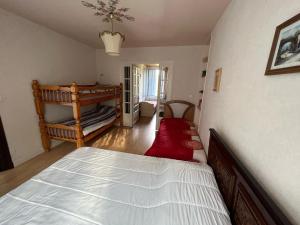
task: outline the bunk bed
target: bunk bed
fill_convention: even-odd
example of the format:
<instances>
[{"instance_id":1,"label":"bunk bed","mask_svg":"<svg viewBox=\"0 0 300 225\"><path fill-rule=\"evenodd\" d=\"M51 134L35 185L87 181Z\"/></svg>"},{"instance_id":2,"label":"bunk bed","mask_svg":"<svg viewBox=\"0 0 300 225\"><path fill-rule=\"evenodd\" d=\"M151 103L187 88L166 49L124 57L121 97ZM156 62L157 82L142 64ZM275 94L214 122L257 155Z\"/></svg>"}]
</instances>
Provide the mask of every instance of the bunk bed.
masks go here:
<instances>
[{"instance_id":1,"label":"bunk bed","mask_svg":"<svg viewBox=\"0 0 300 225\"><path fill-rule=\"evenodd\" d=\"M39 124L43 148L48 152L50 149L50 143L51 139L73 142L79 147L84 146L84 143L90 140L111 127L116 123L119 122L122 127L123 123L123 89L122 84L113 86L101 85L78 85L75 81L70 85L40 85L37 80L33 80L32 85L33 92L36 109L39 119ZM45 122L45 104L52 104L68 106L72 107L73 111L73 118L70 120L64 120L54 123ZM81 113L81 107L83 106L94 105L98 104L96 108L87 112ZM100 106L99 104L107 101L115 101L115 105L114 108L106 106Z\"/></svg>"}]
</instances>

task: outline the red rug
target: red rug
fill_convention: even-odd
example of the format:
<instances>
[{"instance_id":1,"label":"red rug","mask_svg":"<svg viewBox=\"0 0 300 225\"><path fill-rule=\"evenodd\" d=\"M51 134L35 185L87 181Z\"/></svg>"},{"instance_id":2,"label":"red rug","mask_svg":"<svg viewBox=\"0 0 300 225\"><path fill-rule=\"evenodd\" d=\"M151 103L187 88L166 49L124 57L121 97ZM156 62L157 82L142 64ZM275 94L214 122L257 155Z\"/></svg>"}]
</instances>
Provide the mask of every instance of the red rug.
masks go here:
<instances>
[{"instance_id":1,"label":"red rug","mask_svg":"<svg viewBox=\"0 0 300 225\"><path fill-rule=\"evenodd\" d=\"M191 132L190 128L190 124L184 119L170 118L166 118L161 121L159 130L153 144L144 155L150 156L157 157L174 159L188 161L194 161L193 158L193 142L191 136L195 132Z\"/></svg>"}]
</instances>

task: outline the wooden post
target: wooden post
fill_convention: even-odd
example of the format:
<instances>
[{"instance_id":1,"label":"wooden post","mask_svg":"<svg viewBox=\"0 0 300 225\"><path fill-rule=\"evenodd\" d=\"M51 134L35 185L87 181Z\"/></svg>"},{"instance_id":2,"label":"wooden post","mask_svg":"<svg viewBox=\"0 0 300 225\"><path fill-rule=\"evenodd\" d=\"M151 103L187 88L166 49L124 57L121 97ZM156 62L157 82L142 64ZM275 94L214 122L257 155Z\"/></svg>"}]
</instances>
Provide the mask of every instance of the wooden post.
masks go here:
<instances>
[{"instance_id":1,"label":"wooden post","mask_svg":"<svg viewBox=\"0 0 300 225\"><path fill-rule=\"evenodd\" d=\"M119 101L120 107L120 125L122 128L123 124L123 85L124 84L120 83L120 97Z\"/></svg>"},{"instance_id":2,"label":"wooden post","mask_svg":"<svg viewBox=\"0 0 300 225\"><path fill-rule=\"evenodd\" d=\"M46 152L50 151L50 140L47 131L46 124L44 116L44 104L41 97L41 92L39 83L37 80L33 80L32 85L33 92L36 110L37 113L39 117L39 124L41 136L42 144L43 147Z\"/></svg>"},{"instance_id":3,"label":"wooden post","mask_svg":"<svg viewBox=\"0 0 300 225\"><path fill-rule=\"evenodd\" d=\"M83 147L84 146L83 135L82 129L80 123L81 116L80 111L79 92L78 86L76 82L73 82L71 86L72 100L73 112L73 116L76 122L75 126L76 128L76 140L77 148Z\"/></svg>"}]
</instances>

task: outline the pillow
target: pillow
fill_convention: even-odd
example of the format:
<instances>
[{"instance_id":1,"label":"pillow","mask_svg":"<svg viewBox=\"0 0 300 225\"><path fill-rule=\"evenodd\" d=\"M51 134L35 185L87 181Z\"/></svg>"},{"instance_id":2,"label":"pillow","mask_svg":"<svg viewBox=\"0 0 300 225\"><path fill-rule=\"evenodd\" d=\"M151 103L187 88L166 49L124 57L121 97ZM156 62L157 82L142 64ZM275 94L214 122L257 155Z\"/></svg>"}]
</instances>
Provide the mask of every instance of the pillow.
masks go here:
<instances>
[{"instance_id":1,"label":"pillow","mask_svg":"<svg viewBox=\"0 0 300 225\"><path fill-rule=\"evenodd\" d=\"M205 164L207 163L207 159L206 154L204 150L194 150L193 155L193 159L201 163L205 163Z\"/></svg>"},{"instance_id":2,"label":"pillow","mask_svg":"<svg viewBox=\"0 0 300 225\"><path fill-rule=\"evenodd\" d=\"M199 136L192 136L192 140L195 141L201 142L199 141L201 141Z\"/></svg>"},{"instance_id":3,"label":"pillow","mask_svg":"<svg viewBox=\"0 0 300 225\"><path fill-rule=\"evenodd\" d=\"M194 136L198 136L198 132L195 130L187 130L184 132L188 135Z\"/></svg>"},{"instance_id":4,"label":"pillow","mask_svg":"<svg viewBox=\"0 0 300 225\"><path fill-rule=\"evenodd\" d=\"M193 141L186 141L185 144L186 147L192 149L197 150L204 149L204 147L202 143L203 142L197 141L191 140Z\"/></svg>"},{"instance_id":5,"label":"pillow","mask_svg":"<svg viewBox=\"0 0 300 225\"><path fill-rule=\"evenodd\" d=\"M190 121L186 121L187 124L191 127L195 127L195 124L194 123Z\"/></svg>"}]
</instances>

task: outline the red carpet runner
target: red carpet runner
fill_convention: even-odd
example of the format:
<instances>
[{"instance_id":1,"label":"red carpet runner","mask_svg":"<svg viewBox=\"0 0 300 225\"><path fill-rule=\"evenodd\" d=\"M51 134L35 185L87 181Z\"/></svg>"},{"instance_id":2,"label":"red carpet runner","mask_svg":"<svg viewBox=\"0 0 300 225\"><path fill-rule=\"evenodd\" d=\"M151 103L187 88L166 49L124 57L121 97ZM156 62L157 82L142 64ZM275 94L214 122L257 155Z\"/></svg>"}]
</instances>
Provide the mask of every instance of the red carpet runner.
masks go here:
<instances>
[{"instance_id":1,"label":"red carpet runner","mask_svg":"<svg viewBox=\"0 0 300 225\"><path fill-rule=\"evenodd\" d=\"M190 143L193 143L191 133L191 129L189 124L186 120L182 119L172 118L166 118L161 120L160 127L156 137L152 146L148 150L145 154L147 156L152 156L157 157L174 159L188 161L193 161L193 154L194 150Z\"/></svg>"}]
</instances>

